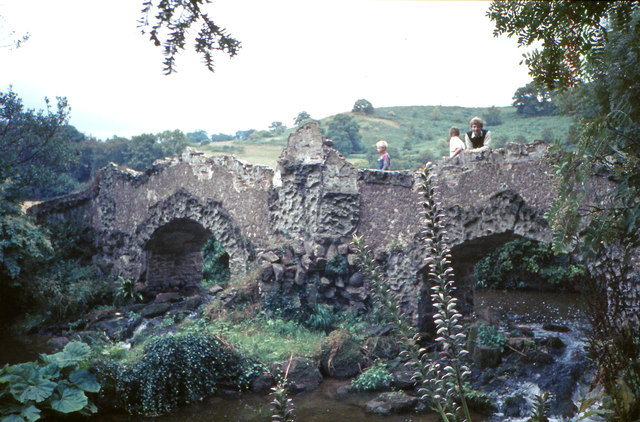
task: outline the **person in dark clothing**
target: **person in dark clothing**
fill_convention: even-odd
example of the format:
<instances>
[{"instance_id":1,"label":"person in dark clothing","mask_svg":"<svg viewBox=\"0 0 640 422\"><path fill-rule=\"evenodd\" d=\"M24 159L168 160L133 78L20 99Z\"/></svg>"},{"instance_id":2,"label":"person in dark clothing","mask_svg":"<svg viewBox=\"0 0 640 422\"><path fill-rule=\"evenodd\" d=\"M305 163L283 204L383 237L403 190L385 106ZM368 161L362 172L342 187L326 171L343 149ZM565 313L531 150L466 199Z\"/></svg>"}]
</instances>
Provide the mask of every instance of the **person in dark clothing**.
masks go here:
<instances>
[{"instance_id":1,"label":"person in dark clothing","mask_svg":"<svg viewBox=\"0 0 640 422\"><path fill-rule=\"evenodd\" d=\"M479 117L475 117L471 119L470 124L471 130L465 134L465 139L466 151L484 151L490 149L491 137L491 133L488 129L483 129L483 120Z\"/></svg>"}]
</instances>

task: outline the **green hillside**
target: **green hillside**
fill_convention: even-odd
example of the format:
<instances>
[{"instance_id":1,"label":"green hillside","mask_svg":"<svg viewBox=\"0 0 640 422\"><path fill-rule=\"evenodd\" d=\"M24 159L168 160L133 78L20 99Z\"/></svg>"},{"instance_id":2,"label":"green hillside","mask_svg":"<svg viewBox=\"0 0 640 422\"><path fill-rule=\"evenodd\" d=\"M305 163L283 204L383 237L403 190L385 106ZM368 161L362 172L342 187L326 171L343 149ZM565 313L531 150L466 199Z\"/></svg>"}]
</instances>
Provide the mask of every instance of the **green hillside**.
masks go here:
<instances>
[{"instance_id":1,"label":"green hillside","mask_svg":"<svg viewBox=\"0 0 640 422\"><path fill-rule=\"evenodd\" d=\"M392 169L417 168L428 161L437 159L448 154L448 135L450 126L458 126L462 132L469 130L469 120L476 115L485 119L485 128L492 131L492 147L499 148L510 142L524 143L539 140L552 142L557 140L564 144L571 144L571 118L567 116L551 116L523 117L517 113L515 107L498 107L492 110L493 118L489 118L490 108L475 108L432 106L377 107L371 115L348 112L360 126L361 142L366 152L346 156L354 165L361 168L374 167L378 157L375 147L375 142L382 137L389 142L389 152L392 158ZM207 146L195 146L209 154L230 153L244 160L257 164L264 164L275 167L280 151L285 146L289 134L296 128L288 128L280 135L273 135L267 131L257 131L247 139L212 143ZM330 116L318 121L325 134L329 124L335 116ZM502 122L499 124L487 124L493 121Z\"/></svg>"}]
</instances>

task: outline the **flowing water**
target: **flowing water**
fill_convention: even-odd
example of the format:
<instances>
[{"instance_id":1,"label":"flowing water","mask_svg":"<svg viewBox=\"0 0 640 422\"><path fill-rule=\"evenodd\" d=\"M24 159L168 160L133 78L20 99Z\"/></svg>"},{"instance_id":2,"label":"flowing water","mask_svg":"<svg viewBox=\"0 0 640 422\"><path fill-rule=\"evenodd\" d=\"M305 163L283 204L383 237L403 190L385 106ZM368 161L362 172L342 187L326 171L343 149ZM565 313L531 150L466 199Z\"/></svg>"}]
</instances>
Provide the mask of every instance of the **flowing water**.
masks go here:
<instances>
[{"instance_id":1,"label":"flowing water","mask_svg":"<svg viewBox=\"0 0 640 422\"><path fill-rule=\"evenodd\" d=\"M489 310L498 317L499 321L526 326L533 330L537 337L545 337L553 334L561 338L567 346L559 360L564 359L570 361L573 355L583 347L583 329L586 324L581 314L578 296L573 294L524 292L486 292L479 291L476 295L476 310ZM338 387L348 382L328 379L316 391L293 397L297 418L300 422L338 422L342 421L357 422L435 422L439 418L434 414L379 416L372 415L364 412L364 404L375 397L376 393L351 394L346 397L340 397L335 393ZM154 418L148 418L126 415L95 415L90 421L105 422L151 421L156 422L255 422L269 421L271 412L270 399L269 395L247 394L241 394L227 397L211 397L198 404L182 408L172 414ZM0 359L4 362L16 363L19 356L25 357L30 345L23 345L12 353L7 346L6 339L2 339L3 349ZM529 399L540 391L535 382L527 381L510 387ZM571 328L568 333L551 333L543 331L542 324L554 324ZM527 418L513 419L505 418L497 414L488 421L519 421ZM482 421L482 417L475 417L474 422Z\"/></svg>"}]
</instances>

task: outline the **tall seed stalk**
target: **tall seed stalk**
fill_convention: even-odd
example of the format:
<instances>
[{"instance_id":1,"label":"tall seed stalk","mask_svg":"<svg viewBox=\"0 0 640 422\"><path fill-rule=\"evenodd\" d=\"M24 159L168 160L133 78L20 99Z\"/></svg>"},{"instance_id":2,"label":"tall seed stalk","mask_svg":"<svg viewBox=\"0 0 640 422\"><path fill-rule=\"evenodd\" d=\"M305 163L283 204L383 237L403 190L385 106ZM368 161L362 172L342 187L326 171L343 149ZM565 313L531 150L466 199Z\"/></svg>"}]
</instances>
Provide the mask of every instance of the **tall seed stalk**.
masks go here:
<instances>
[{"instance_id":1,"label":"tall seed stalk","mask_svg":"<svg viewBox=\"0 0 640 422\"><path fill-rule=\"evenodd\" d=\"M288 393L286 385L289 371L293 357L291 356L284 376L278 382L272 389L271 395L273 396L272 405L273 410L272 421L275 422L295 422L295 408L292 399L288 397Z\"/></svg>"},{"instance_id":2,"label":"tall seed stalk","mask_svg":"<svg viewBox=\"0 0 640 422\"><path fill-rule=\"evenodd\" d=\"M457 310L457 299L453 296L454 288L454 271L451 265L451 253L447 245L446 234L444 227L444 218L437 200L431 163L427 163L420 174L422 182L423 209L425 221L425 226L423 232L426 240L427 254L426 262L429 267L428 279L432 289L431 300L436 312L433 316L436 327L437 336L435 340L440 346L440 356L445 365L441 370L440 379L444 381L441 389L447 388L444 393L451 403L455 402L456 395L461 403L464 416L467 421L471 419L465 396L465 382L471 370L461 361L469 352L465 349L466 336L460 321L462 316Z\"/></svg>"},{"instance_id":3,"label":"tall seed stalk","mask_svg":"<svg viewBox=\"0 0 640 422\"><path fill-rule=\"evenodd\" d=\"M419 347L420 336L418 330L408 322L400 307L398 294L389 288L362 237L354 236L353 242L358 260L358 265L368 280L374 302L382 311L384 316L395 325L406 346L403 355L407 361L407 366L415 371L413 379L417 386L422 401L428 402L433 411L439 413L444 422L455 421L460 409L457 403L461 402L465 421L471 421L465 397L465 382L470 371L461 361L468 353L464 347L466 337L460 322L462 316L456 309L457 300L453 297L454 285L454 275L450 260L450 252L447 246L442 220L433 185L432 167L429 163L421 173L425 227L423 231L428 251L426 262L429 268L428 280L431 286L431 300L436 312L433 316L437 331L436 341L439 346L439 360L434 359L427 349Z\"/></svg>"}]
</instances>

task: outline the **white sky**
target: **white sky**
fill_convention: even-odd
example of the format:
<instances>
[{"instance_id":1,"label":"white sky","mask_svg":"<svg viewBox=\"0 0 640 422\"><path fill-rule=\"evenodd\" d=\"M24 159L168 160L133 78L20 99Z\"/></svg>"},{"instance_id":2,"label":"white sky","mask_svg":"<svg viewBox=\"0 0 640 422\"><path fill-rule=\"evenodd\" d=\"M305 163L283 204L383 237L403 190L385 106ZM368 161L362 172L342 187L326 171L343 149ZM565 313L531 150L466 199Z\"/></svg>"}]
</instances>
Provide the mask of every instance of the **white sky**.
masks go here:
<instances>
[{"instance_id":1,"label":"white sky","mask_svg":"<svg viewBox=\"0 0 640 422\"><path fill-rule=\"evenodd\" d=\"M238 55L232 59L221 53L216 55L216 73L208 72L195 52L182 52L177 59L178 74L164 76L161 49L153 46L137 27L142 0L0 0L0 14L4 19L4 28L32 35L20 49L0 48L0 90L7 91L10 84L28 108L44 108L44 97L66 96L71 106L71 122L79 131L104 139L114 135L125 136L179 129L186 133L200 129L212 134L220 132L234 134L237 130L264 129L277 120L289 127L302 109L317 119L350 110L356 100L366 98L374 107L419 105L510 106L514 91L530 81L515 39L492 36L493 24L486 15L488 1L319 0L214 0L209 11L215 22L243 43Z\"/></svg>"}]
</instances>

